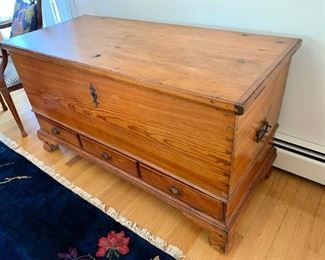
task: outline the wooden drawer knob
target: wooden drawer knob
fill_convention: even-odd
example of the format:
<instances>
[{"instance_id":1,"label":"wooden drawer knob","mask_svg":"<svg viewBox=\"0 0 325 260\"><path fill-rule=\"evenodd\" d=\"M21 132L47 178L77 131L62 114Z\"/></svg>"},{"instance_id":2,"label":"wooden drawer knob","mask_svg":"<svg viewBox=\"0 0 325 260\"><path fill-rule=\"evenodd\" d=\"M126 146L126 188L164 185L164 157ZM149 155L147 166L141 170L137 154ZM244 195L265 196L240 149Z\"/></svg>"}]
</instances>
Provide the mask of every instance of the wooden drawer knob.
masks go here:
<instances>
[{"instance_id":1,"label":"wooden drawer knob","mask_svg":"<svg viewBox=\"0 0 325 260\"><path fill-rule=\"evenodd\" d=\"M112 158L110 154L106 152L103 152L101 155L102 159L107 160L111 160Z\"/></svg>"},{"instance_id":2,"label":"wooden drawer knob","mask_svg":"<svg viewBox=\"0 0 325 260\"><path fill-rule=\"evenodd\" d=\"M51 129L51 133L54 135L59 135L60 133L58 128L54 127Z\"/></svg>"},{"instance_id":3,"label":"wooden drawer knob","mask_svg":"<svg viewBox=\"0 0 325 260\"><path fill-rule=\"evenodd\" d=\"M172 185L169 189L169 190L173 195L177 196L181 195L181 191L177 188L173 186Z\"/></svg>"}]
</instances>

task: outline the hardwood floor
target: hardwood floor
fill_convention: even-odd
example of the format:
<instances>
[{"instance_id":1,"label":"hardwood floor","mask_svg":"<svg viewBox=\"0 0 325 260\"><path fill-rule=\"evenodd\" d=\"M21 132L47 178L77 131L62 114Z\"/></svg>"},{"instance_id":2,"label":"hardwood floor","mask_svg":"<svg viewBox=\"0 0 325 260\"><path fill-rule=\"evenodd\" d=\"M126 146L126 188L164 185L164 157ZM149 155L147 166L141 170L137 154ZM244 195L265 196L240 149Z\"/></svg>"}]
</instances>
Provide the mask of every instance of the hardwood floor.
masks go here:
<instances>
[{"instance_id":1,"label":"hardwood floor","mask_svg":"<svg viewBox=\"0 0 325 260\"><path fill-rule=\"evenodd\" d=\"M235 234L233 247L228 255L222 255L208 245L207 234L182 215L175 209L145 192L77 156L68 150L63 148L50 154L42 149L42 143L36 138L36 132L38 125L32 112L24 91L20 90L12 94L28 134L27 138L22 138L20 132L9 111L4 112L0 109L0 132L14 140L22 147L59 172L74 183L112 207L131 220L148 229L154 234L179 247L189 259L261 260L268 259L280 260L284 259L299 260L313 259L318 260L325 259L325 188L320 185L282 171L275 168L270 178L260 183L253 193Z\"/></svg>"}]
</instances>

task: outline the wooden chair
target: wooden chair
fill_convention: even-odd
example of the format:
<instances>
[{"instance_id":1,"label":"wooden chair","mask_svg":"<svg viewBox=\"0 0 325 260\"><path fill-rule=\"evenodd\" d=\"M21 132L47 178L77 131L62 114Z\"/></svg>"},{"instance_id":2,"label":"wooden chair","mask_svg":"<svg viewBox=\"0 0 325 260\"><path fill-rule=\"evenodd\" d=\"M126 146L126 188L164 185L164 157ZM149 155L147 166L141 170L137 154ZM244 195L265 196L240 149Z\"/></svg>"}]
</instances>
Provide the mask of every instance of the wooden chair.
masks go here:
<instances>
[{"instance_id":1,"label":"wooden chair","mask_svg":"<svg viewBox=\"0 0 325 260\"><path fill-rule=\"evenodd\" d=\"M21 131L23 137L27 136L26 132L14 104L10 93L16 90L23 88L23 87L13 63L7 51L2 49L1 48L0 63L1 61L0 68L0 102L2 107L4 111L8 110L7 106L8 106L17 124ZM31 4L37 4L37 17L38 29L42 28L43 24L41 2L41 0L30 0ZM0 29L11 27L12 23L12 20L8 20L0 23ZM7 107L4 101L6 101ZM2 99L1 94L3 97Z\"/></svg>"}]
</instances>

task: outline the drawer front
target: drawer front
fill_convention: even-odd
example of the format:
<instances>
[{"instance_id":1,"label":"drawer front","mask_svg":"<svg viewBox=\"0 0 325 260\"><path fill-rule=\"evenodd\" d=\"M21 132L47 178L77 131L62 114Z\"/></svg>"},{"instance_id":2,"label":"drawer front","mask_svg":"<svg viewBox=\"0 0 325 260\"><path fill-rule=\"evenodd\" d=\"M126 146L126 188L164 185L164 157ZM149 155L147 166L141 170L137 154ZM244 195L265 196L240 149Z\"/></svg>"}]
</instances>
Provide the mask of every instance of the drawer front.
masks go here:
<instances>
[{"instance_id":1,"label":"drawer front","mask_svg":"<svg viewBox=\"0 0 325 260\"><path fill-rule=\"evenodd\" d=\"M223 203L212 198L182 183L160 173L144 165L140 164L140 173L143 180L151 185L168 194L182 201L187 203L193 207L210 215L219 220L222 220Z\"/></svg>"},{"instance_id":2,"label":"drawer front","mask_svg":"<svg viewBox=\"0 0 325 260\"><path fill-rule=\"evenodd\" d=\"M160 169L164 172L176 175L185 182L195 186L200 190L226 197L228 193L231 156L235 121L235 115L216 108L157 92L143 86L139 86L116 80L89 70L46 62L39 59L14 54L14 60L34 111L60 122L79 133L84 134L111 146L118 151L134 155L136 159L143 163L152 165ZM31 77L37 73L37 77Z\"/></svg>"},{"instance_id":3,"label":"drawer front","mask_svg":"<svg viewBox=\"0 0 325 260\"><path fill-rule=\"evenodd\" d=\"M58 124L38 115L36 115L37 118L41 128L42 129L49 133L66 142L77 147L81 147L80 142L78 136L78 134L63 127Z\"/></svg>"},{"instance_id":4,"label":"drawer front","mask_svg":"<svg viewBox=\"0 0 325 260\"><path fill-rule=\"evenodd\" d=\"M139 176L138 173L137 165L136 161L109 148L85 137L81 136L80 137L81 143L84 150L89 153L102 160L116 167L137 177Z\"/></svg>"}]
</instances>

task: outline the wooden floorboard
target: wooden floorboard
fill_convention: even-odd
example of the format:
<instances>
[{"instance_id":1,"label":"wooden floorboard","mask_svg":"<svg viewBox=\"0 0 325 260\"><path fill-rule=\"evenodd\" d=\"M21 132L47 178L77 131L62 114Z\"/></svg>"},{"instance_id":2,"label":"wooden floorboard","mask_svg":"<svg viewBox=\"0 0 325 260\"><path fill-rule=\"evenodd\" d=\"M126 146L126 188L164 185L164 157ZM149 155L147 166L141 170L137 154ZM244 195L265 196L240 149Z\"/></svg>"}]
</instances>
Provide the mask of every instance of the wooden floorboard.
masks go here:
<instances>
[{"instance_id":1,"label":"wooden floorboard","mask_svg":"<svg viewBox=\"0 0 325 260\"><path fill-rule=\"evenodd\" d=\"M37 139L36 132L39 128L24 91L20 90L12 94L29 136L23 139L9 111L5 112L0 109L0 132L17 142L22 147L59 172L78 186L100 199L106 204L114 208L126 217L159 236L182 249L188 259L209 259L260 260L264 259L285 260L325 260L325 190L323 186L274 168L273 173L269 179L262 182L253 192L234 237L234 242L231 252L227 255L222 255L209 246L206 232L194 225L175 209L151 195L107 172L95 165L77 156L72 152L63 148L50 154L42 149L42 143Z\"/></svg>"}]
</instances>

